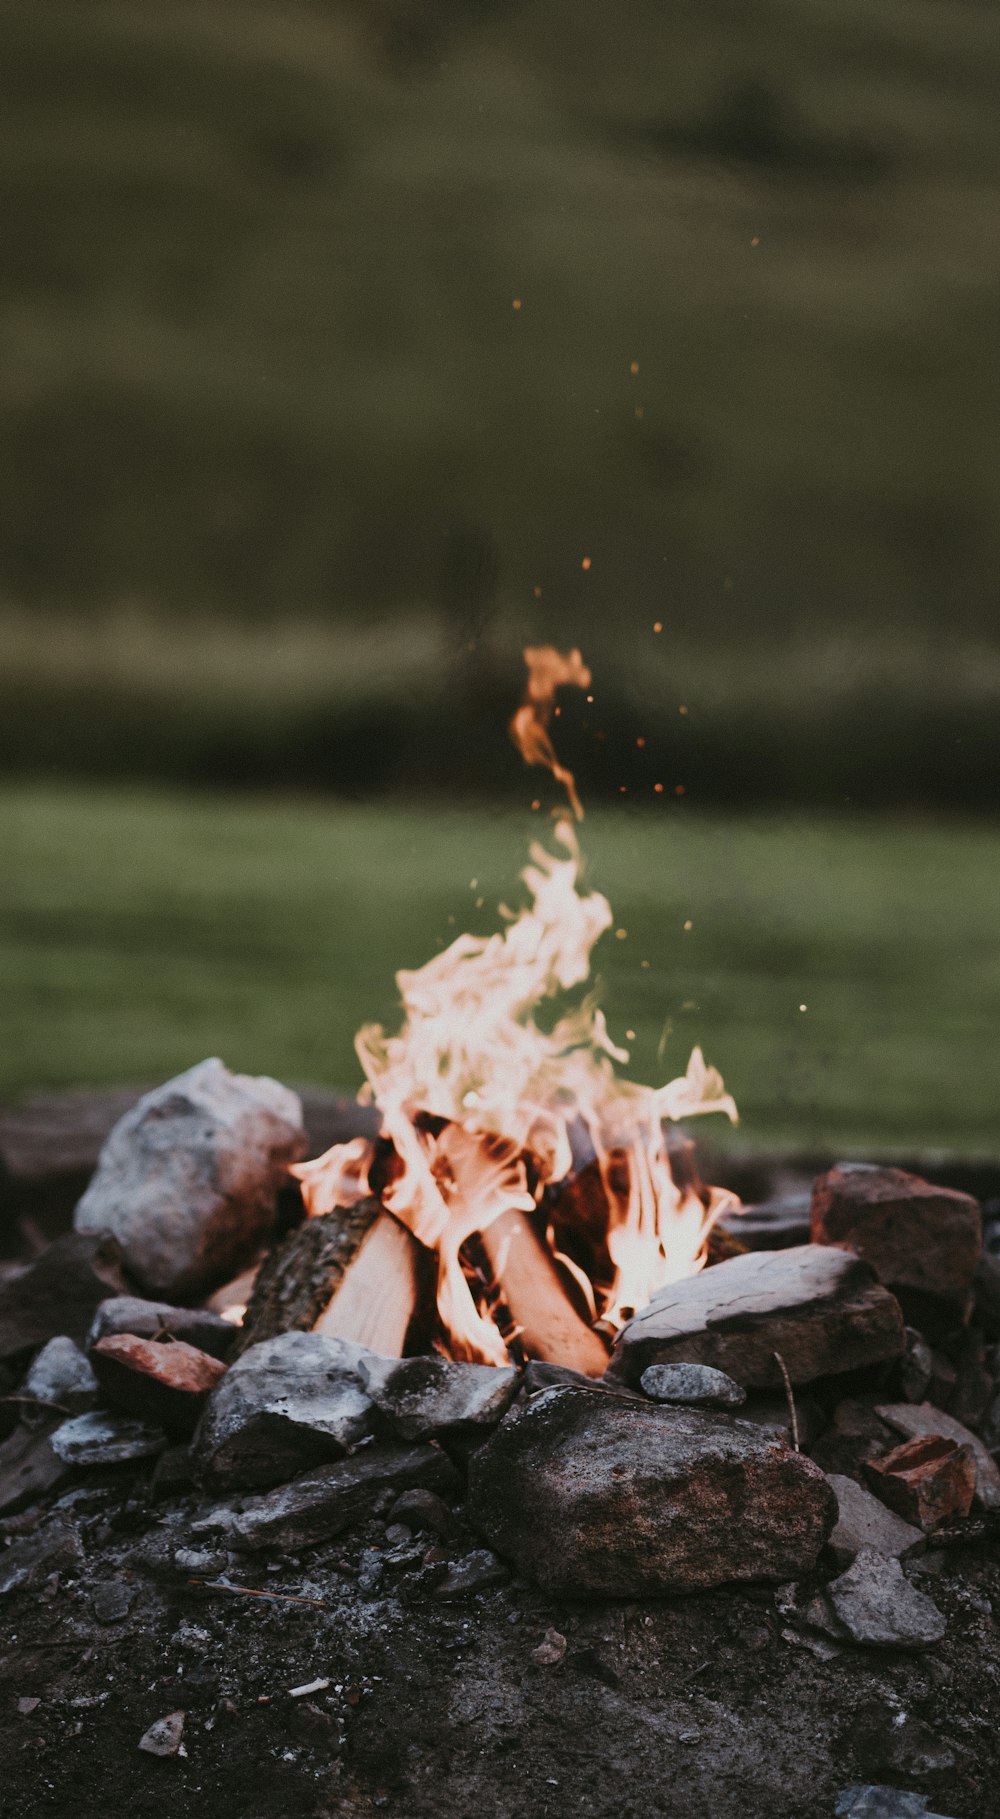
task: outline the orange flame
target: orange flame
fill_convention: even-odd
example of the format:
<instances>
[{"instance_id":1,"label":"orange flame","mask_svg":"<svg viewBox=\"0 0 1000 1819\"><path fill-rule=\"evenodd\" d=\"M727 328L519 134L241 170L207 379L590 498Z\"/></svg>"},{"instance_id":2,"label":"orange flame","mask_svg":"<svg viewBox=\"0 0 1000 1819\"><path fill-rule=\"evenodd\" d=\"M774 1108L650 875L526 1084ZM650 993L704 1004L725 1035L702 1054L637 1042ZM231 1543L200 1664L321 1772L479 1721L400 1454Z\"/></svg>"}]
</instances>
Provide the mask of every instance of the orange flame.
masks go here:
<instances>
[{"instance_id":1,"label":"orange flame","mask_svg":"<svg viewBox=\"0 0 1000 1819\"><path fill-rule=\"evenodd\" d=\"M580 892L581 859L571 821L563 817L554 830L562 855L535 844L523 874L530 901L501 931L485 938L464 934L420 969L396 974L405 1018L396 1036L373 1024L360 1029L355 1045L367 1081L362 1096L382 1111L380 1151L388 1144L393 1166L377 1171L382 1203L437 1258L440 1341L452 1357L497 1364L507 1362L508 1348L463 1265L462 1247L507 1212L528 1215L584 1304L611 1330L665 1284L702 1268L708 1235L717 1218L739 1203L724 1191L680 1188L673 1178L664 1140L663 1122L712 1111L738 1115L718 1073L694 1049L685 1075L657 1089L630 1082L614 1072L629 1054L614 1044L593 995L564 1006L549 1029L536 1020L540 1009L586 983L593 946L614 920L602 894ZM545 763L566 787L575 814L581 814L571 774L558 763L546 730L556 688L562 681L589 687L590 675L576 650L565 657L548 648L528 650L529 690L511 729L528 763ZM376 1145L356 1138L295 1169L310 1215L352 1204L371 1191ZM584 1157L595 1161L600 1185L596 1216L580 1231L559 1210Z\"/></svg>"},{"instance_id":2,"label":"orange flame","mask_svg":"<svg viewBox=\"0 0 1000 1819\"><path fill-rule=\"evenodd\" d=\"M593 680L577 649L562 654L551 646L525 648L524 657L529 671L524 701L510 722L510 733L526 764L546 766L566 789L572 810L577 820L583 820L583 810L577 793L573 774L558 761L548 730L555 704L555 690L562 685L574 685L586 690Z\"/></svg>"}]
</instances>

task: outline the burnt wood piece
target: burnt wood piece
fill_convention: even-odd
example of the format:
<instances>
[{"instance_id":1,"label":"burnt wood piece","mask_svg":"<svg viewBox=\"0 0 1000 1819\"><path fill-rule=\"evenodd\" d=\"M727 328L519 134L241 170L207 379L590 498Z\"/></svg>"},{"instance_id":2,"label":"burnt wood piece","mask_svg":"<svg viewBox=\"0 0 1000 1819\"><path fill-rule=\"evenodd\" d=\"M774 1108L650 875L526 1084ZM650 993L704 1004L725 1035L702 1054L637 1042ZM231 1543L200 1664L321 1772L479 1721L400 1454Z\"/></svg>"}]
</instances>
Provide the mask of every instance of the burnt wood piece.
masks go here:
<instances>
[{"instance_id":1,"label":"burnt wood piece","mask_svg":"<svg viewBox=\"0 0 1000 1819\"><path fill-rule=\"evenodd\" d=\"M348 1338L386 1356L401 1356L422 1289L421 1246L374 1198L368 1197L349 1209L338 1208L307 1220L268 1256L258 1275L237 1342L237 1353L283 1332L319 1330L329 1337Z\"/></svg>"},{"instance_id":2,"label":"burnt wood piece","mask_svg":"<svg viewBox=\"0 0 1000 1819\"><path fill-rule=\"evenodd\" d=\"M608 1363L608 1352L598 1334L580 1318L567 1298L554 1260L527 1217L514 1211L501 1214L479 1236L505 1303L519 1331L521 1344L528 1357L564 1364L590 1377L602 1376Z\"/></svg>"}]
</instances>

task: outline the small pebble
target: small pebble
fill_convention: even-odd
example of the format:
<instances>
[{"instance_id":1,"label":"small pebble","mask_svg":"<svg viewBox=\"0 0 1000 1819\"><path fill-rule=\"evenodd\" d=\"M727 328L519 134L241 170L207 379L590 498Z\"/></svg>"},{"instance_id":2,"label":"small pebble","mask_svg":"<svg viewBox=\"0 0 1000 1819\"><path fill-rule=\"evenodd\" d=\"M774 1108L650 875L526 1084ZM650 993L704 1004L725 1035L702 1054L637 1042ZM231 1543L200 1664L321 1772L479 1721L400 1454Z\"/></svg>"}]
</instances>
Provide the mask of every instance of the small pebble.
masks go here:
<instances>
[{"instance_id":1,"label":"small pebble","mask_svg":"<svg viewBox=\"0 0 1000 1819\"><path fill-rule=\"evenodd\" d=\"M181 1751L185 1717L184 1711L175 1711L155 1720L139 1741L138 1748L143 1752L162 1757L176 1755Z\"/></svg>"},{"instance_id":2,"label":"small pebble","mask_svg":"<svg viewBox=\"0 0 1000 1819\"><path fill-rule=\"evenodd\" d=\"M567 1638L552 1627L545 1631L543 1640L531 1653L531 1660L540 1666L552 1666L562 1662L567 1652Z\"/></svg>"},{"instance_id":3,"label":"small pebble","mask_svg":"<svg viewBox=\"0 0 1000 1819\"><path fill-rule=\"evenodd\" d=\"M746 1401L746 1390L723 1372L707 1366L691 1363L651 1364L642 1374L640 1381L643 1392L652 1399L659 1402L710 1408L737 1408Z\"/></svg>"},{"instance_id":4,"label":"small pebble","mask_svg":"<svg viewBox=\"0 0 1000 1819\"><path fill-rule=\"evenodd\" d=\"M95 1617L101 1624L111 1624L121 1621L128 1613L136 1597L136 1589L121 1581L110 1581L98 1586L94 1591L91 1602Z\"/></svg>"}]
</instances>

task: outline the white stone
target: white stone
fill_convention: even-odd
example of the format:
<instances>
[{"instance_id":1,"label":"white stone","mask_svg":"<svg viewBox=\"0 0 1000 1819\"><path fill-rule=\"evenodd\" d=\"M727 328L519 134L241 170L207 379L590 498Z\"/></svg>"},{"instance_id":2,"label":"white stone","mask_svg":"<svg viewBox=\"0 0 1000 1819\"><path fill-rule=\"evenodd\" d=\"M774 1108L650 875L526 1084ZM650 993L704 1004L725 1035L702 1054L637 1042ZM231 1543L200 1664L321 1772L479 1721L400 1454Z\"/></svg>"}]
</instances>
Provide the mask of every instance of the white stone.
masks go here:
<instances>
[{"instance_id":1,"label":"white stone","mask_svg":"<svg viewBox=\"0 0 1000 1819\"><path fill-rule=\"evenodd\" d=\"M74 1223L79 1232L109 1231L118 1239L128 1269L149 1293L189 1296L206 1292L234 1275L253 1255L274 1224L277 1196L289 1164L305 1154L306 1142L298 1096L270 1078L235 1075L213 1057L146 1095L115 1125L102 1150L95 1176L77 1206Z\"/></svg>"}]
</instances>

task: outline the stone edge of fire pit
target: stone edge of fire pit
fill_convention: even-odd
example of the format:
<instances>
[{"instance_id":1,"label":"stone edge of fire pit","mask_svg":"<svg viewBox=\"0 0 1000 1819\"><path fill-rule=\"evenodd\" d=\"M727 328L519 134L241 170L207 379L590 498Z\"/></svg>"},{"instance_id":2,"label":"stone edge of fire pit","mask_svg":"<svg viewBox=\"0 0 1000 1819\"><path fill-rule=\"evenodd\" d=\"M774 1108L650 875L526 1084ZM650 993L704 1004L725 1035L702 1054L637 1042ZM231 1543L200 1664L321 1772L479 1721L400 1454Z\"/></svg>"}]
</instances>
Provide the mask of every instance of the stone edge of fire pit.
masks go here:
<instances>
[{"instance_id":1,"label":"stone edge of fire pit","mask_svg":"<svg viewBox=\"0 0 1000 1819\"><path fill-rule=\"evenodd\" d=\"M732 1581L793 1579L812 1569L837 1521L837 1499L822 1470L804 1455L789 1450L755 1425L729 1416L602 1396L567 1387L550 1389L515 1407L469 1461L468 1519L492 1546L551 1594L635 1597L689 1592Z\"/></svg>"},{"instance_id":2,"label":"stone edge of fire pit","mask_svg":"<svg viewBox=\"0 0 1000 1819\"><path fill-rule=\"evenodd\" d=\"M636 1385L648 1365L685 1362L704 1364L724 1372L746 1388L777 1388L783 1383L777 1352L795 1385L898 1357L906 1350L903 1317L895 1297L878 1283L870 1266L849 1252L833 1247L805 1245L779 1251L751 1252L670 1285L655 1296L649 1307L632 1318L618 1334L608 1373Z\"/></svg>"}]
</instances>

